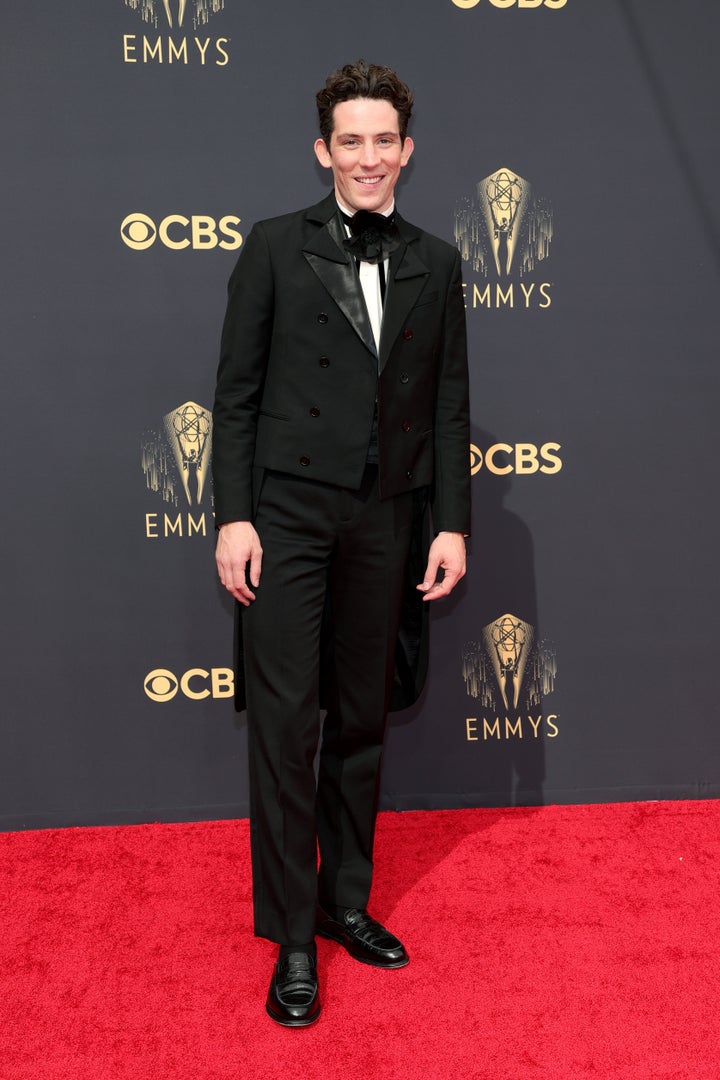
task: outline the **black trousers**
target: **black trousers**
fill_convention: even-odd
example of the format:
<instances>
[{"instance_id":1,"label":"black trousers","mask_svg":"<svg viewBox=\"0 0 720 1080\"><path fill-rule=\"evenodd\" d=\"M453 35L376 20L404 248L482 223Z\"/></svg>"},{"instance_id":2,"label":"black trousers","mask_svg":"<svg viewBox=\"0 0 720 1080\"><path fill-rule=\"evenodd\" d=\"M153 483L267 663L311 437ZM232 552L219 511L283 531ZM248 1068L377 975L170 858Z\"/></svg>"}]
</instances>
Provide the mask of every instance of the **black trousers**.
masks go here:
<instances>
[{"instance_id":1,"label":"black trousers","mask_svg":"<svg viewBox=\"0 0 720 1080\"><path fill-rule=\"evenodd\" d=\"M265 474L255 523L263 548L263 570L255 602L242 612L249 737L251 832L255 934L285 944L301 944L314 938L317 904L365 908L370 892L380 764L412 524L412 494L379 500L376 467L367 466L359 492L270 471ZM322 732L317 779L314 766L320 740L319 682L322 626L328 615L332 631L331 691Z\"/></svg>"}]
</instances>

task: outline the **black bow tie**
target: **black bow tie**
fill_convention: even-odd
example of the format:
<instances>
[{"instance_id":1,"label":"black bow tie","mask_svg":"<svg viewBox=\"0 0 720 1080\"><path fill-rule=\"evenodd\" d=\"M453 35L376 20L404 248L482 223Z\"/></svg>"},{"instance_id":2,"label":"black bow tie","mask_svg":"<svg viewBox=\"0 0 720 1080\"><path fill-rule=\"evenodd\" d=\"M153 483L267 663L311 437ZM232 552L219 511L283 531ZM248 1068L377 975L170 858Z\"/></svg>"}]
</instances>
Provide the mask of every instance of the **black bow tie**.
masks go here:
<instances>
[{"instance_id":1,"label":"black bow tie","mask_svg":"<svg viewBox=\"0 0 720 1080\"><path fill-rule=\"evenodd\" d=\"M352 218L343 213L342 217L351 230L352 236L344 240L344 247L352 256L372 264L377 264L389 257L400 245L400 235L392 214L387 217L381 214L360 209Z\"/></svg>"}]
</instances>

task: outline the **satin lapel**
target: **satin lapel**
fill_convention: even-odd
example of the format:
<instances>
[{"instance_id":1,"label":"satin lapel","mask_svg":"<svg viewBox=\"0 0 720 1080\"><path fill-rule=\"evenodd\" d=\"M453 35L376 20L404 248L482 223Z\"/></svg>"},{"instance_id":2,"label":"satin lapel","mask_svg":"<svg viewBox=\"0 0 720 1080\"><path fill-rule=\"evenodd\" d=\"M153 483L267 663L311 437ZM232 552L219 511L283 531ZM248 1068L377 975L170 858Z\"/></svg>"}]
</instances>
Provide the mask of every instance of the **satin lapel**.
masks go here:
<instances>
[{"instance_id":1,"label":"satin lapel","mask_svg":"<svg viewBox=\"0 0 720 1080\"><path fill-rule=\"evenodd\" d=\"M344 235L336 212L319 231L303 247L304 256L350 324L375 358L377 354L371 325L354 262L342 247Z\"/></svg>"},{"instance_id":2,"label":"satin lapel","mask_svg":"<svg viewBox=\"0 0 720 1080\"><path fill-rule=\"evenodd\" d=\"M388 289L385 304L381 336L379 360L379 370L382 371L394 343L409 312L417 300L430 272L428 268L416 254L411 243L404 244L391 256Z\"/></svg>"}]
</instances>

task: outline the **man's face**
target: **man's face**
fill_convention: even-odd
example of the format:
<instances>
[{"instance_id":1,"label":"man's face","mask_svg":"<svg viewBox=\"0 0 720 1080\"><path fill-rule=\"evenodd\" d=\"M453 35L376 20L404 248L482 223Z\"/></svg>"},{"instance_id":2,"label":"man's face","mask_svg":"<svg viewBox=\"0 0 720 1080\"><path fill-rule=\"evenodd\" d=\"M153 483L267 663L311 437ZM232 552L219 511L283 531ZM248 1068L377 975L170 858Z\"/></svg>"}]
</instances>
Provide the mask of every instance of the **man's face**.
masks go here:
<instances>
[{"instance_id":1,"label":"man's face","mask_svg":"<svg viewBox=\"0 0 720 1080\"><path fill-rule=\"evenodd\" d=\"M401 145L398 113L390 102L380 99L359 98L337 104L333 112L334 123L329 150L323 139L318 139L314 147L317 158L323 167L332 169L336 195L340 202L353 212L362 209L378 212L386 211L392 204L396 184L402 167L406 165L413 151L413 142L408 136Z\"/></svg>"}]
</instances>

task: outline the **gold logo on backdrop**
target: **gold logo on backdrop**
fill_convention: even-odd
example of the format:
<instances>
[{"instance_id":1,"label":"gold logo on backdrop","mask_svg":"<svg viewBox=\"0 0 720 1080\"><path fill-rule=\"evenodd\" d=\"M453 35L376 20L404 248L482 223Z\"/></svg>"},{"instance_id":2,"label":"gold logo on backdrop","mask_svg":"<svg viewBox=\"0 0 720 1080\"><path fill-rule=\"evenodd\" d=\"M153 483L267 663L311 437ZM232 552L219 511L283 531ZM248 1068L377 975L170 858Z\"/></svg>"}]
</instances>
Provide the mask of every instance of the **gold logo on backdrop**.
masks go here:
<instances>
[{"instance_id":1,"label":"gold logo on backdrop","mask_svg":"<svg viewBox=\"0 0 720 1080\"><path fill-rule=\"evenodd\" d=\"M209 698L217 699L230 698L234 693L234 675L231 669L223 667L215 667L208 670L200 667L195 667L188 670L178 677L170 670L163 668L154 669L145 676L143 683L144 692L153 702L160 703L171 701L180 691L184 697L197 701Z\"/></svg>"},{"instance_id":2,"label":"gold logo on backdrop","mask_svg":"<svg viewBox=\"0 0 720 1080\"><path fill-rule=\"evenodd\" d=\"M508 168L502 168L478 182L473 199L466 199L456 212L455 236L462 257L471 264L472 268L487 277L492 268L497 278L507 279L513 269L522 277L534 270L538 264L549 256L553 233L552 211L546 202L535 195L530 182Z\"/></svg>"},{"instance_id":3,"label":"gold logo on backdrop","mask_svg":"<svg viewBox=\"0 0 720 1080\"><path fill-rule=\"evenodd\" d=\"M557 474L563 468L563 461L559 454L561 444L554 442L547 442L539 446L535 444L518 442L513 445L499 442L489 446L484 452L474 444L470 444L470 471L473 476L478 474L483 467L493 475L506 475L512 473L520 475L534 474L538 472L548 475Z\"/></svg>"},{"instance_id":4,"label":"gold logo on backdrop","mask_svg":"<svg viewBox=\"0 0 720 1080\"><path fill-rule=\"evenodd\" d=\"M125 5L140 15L143 21L157 28L163 13L169 29L182 28L186 20L187 8L191 8L191 17L193 29L206 25L212 15L216 14L224 9L224 0L190 0L189 5L187 0L125 0Z\"/></svg>"},{"instance_id":5,"label":"gold logo on backdrop","mask_svg":"<svg viewBox=\"0 0 720 1080\"><path fill-rule=\"evenodd\" d=\"M520 9L531 9L545 7L552 10L556 10L562 8L566 5L567 0L489 0L489 2L494 8L503 9L511 8L516 6ZM462 9L470 9L476 7L480 2L480 0L452 0L453 4Z\"/></svg>"},{"instance_id":6,"label":"gold logo on backdrop","mask_svg":"<svg viewBox=\"0 0 720 1080\"><path fill-rule=\"evenodd\" d=\"M546 729L548 737L557 737L557 714L544 715L537 711L548 696L554 692L557 673L556 650L551 642L539 639L535 626L511 612L507 612L482 628L480 640L466 643L462 658L462 672L467 694L478 702L486 715L466 719L467 741L509 738L537 738Z\"/></svg>"},{"instance_id":7,"label":"gold logo on backdrop","mask_svg":"<svg viewBox=\"0 0 720 1080\"><path fill-rule=\"evenodd\" d=\"M515 710L518 706L521 686L534 636L533 627L528 623L507 614L482 629L486 648L491 660L498 687L506 709L510 708L510 702Z\"/></svg>"},{"instance_id":8,"label":"gold logo on backdrop","mask_svg":"<svg viewBox=\"0 0 720 1080\"><path fill-rule=\"evenodd\" d=\"M148 490L158 495L170 507L185 507L185 512L145 513L145 533L148 538L207 535L208 530L205 510L198 510L206 500L211 489L210 472L212 441L212 419L211 412L195 402L188 401L167 413L160 429L148 431L143 437L141 463Z\"/></svg>"},{"instance_id":9,"label":"gold logo on backdrop","mask_svg":"<svg viewBox=\"0 0 720 1080\"><path fill-rule=\"evenodd\" d=\"M164 422L168 441L172 447L189 506L197 505L201 502L210 460L210 439L212 427L212 419L210 413L192 402L188 402L164 416Z\"/></svg>"},{"instance_id":10,"label":"gold logo on backdrop","mask_svg":"<svg viewBox=\"0 0 720 1080\"><path fill-rule=\"evenodd\" d=\"M144 251L151 247L158 239L165 248L176 251L191 249L195 251L209 251L218 247L224 250L237 250L243 242L243 236L239 229L241 218L235 215L226 215L218 219L202 214L186 215L174 213L166 215L157 224L147 215L137 211L126 215L120 226L120 236L125 245L134 251Z\"/></svg>"},{"instance_id":11,"label":"gold logo on backdrop","mask_svg":"<svg viewBox=\"0 0 720 1080\"><path fill-rule=\"evenodd\" d=\"M553 237L553 215L550 205L537 194L529 180L507 167L503 167L478 182L473 195L462 200L456 209L454 233L457 246L463 259L480 278L480 282L464 282L465 306L493 308L548 308L551 304L551 282L533 280L536 273L549 256Z\"/></svg>"},{"instance_id":12,"label":"gold logo on backdrop","mask_svg":"<svg viewBox=\"0 0 720 1080\"><path fill-rule=\"evenodd\" d=\"M134 250L145 250L153 244L157 236L157 228L151 218L144 214L137 212L126 216L121 224L120 231L121 237L126 245Z\"/></svg>"},{"instance_id":13,"label":"gold logo on backdrop","mask_svg":"<svg viewBox=\"0 0 720 1080\"><path fill-rule=\"evenodd\" d=\"M506 613L482 628L480 641L467 643L463 655L463 675L468 695L480 701L486 707L494 709L501 703L507 708L535 707L554 690L557 666L555 649L549 642L538 640L534 626L511 613Z\"/></svg>"},{"instance_id":14,"label":"gold logo on backdrop","mask_svg":"<svg viewBox=\"0 0 720 1080\"><path fill-rule=\"evenodd\" d=\"M230 59L228 51L229 37L208 37L203 31L213 17L224 11L224 0L124 0L125 6L138 15L147 27L157 31L156 35L124 34L122 42L123 62L129 64L194 64L223 67L228 65Z\"/></svg>"}]
</instances>

